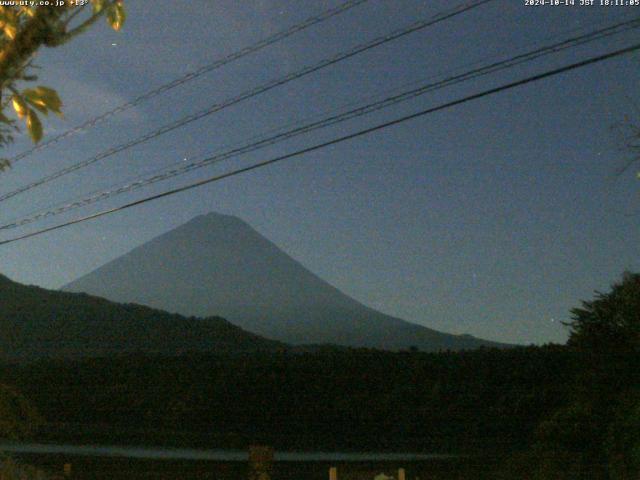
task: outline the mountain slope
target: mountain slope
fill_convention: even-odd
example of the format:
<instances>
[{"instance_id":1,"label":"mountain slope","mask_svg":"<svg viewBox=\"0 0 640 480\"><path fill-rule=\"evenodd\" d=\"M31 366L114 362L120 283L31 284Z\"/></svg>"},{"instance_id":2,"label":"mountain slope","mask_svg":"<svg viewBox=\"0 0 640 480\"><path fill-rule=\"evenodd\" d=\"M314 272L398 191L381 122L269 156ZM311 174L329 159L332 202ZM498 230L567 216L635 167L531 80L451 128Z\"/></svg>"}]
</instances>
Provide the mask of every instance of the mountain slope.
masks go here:
<instances>
[{"instance_id":1,"label":"mountain slope","mask_svg":"<svg viewBox=\"0 0 640 480\"><path fill-rule=\"evenodd\" d=\"M135 302L178 313L197 316L220 315L247 330L294 344L313 343L333 343L341 345L397 349L415 346L424 350L459 349L495 344L464 335L460 336L445 334L386 315L369 308L344 294L312 273L238 218L214 213L195 218L183 225L156 238L69 284L64 290L85 292L119 302Z\"/></svg>"},{"instance_id":2,"label":"mountain slope","mask_svg":"<svg viewBox=\"0 0 640 480\"><path fill-rule=\"evenodd\" d=\"M45 290L39 287L22 285L0 275L0 358L4 360L31 360L44 357L66 358L120 354L129 352L175 354L192 351L205 352L234 352L268 351L280 348L282 344L262 338L247 332L218 317L202 319L184 317L133 304L122 305L84 294Z\"/></svg>"}]
</instances>

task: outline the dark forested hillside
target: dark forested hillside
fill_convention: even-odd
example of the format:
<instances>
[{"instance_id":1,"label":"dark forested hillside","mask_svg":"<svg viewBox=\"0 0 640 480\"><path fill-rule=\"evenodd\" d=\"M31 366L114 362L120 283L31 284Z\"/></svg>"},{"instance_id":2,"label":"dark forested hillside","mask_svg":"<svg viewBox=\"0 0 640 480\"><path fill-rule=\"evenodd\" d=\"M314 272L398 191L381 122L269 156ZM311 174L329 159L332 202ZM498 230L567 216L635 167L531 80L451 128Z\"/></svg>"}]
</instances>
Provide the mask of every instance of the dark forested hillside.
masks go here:
<instances>
[{"instance_id":1,"label":"dark forested hillside","mask_svg":"<svg viewBox=\"0 0 640 480\"><path fill-rule=\"evenodd\" d=\"M398 352L321 345L305 349L288 347L252 336L220 319L188 319L133 305L115 305L101 299L22 286L1 277L2 311L3 343L14 346L4 356L16 359L18 347L30 353L32 358L56 351L72 356L96 354L95 358L40 360L20 364L0 363L0 385L21 393L45 421L36 437L39 441L244 448L255 442L273 444L277 449L348 450L417 450L478 455L495 460L503 479L576 479L623 480L639 477L640 464L640 385L638 327L640 303L640 274L624 274L622 282L572 311L569 345L429 353L414 348ZM89 346L81 351L73 342L80 338ZM32 333L39 324L42 334ZM64 348L54 350L57 341Z\"/></svg>"},{"instance_id":2,"label":"dark forested hillside","mask_svg":"<svg viewBox=\"0 0 640 480\"><path fill-rule=\"evenodd\" d=\"M57 357L62 358L121 354L129 352L156 353L173 355L191 351L200 352L241 352L282 348L282 344L249 333L219 317L200 319L194 317L188 318L133 304L122 305L84 294L52 291L33 286L22 285L0 275L0 358L7 360L31 360L43 357Z\"/></svg>"},{"instance_id":3,"label":"dark forested hillside","mask_svg":"<svg viewBox=\"0 0 640 480\"><path fill-rule=\"evenodd\" d=\"M267 441L281 448L382 449L404 449L438 451L510 448L527 443L536 424L556 408L564 404L569 393L576 360L575 354L559 347L432 354L417 352L395 353L371 350L331 350L300 354L287 353L225 356L189 355L175 358L136 356L118 359L90 359L73 362L40 362L23 368L0 368L0 382L13 384L28 397L52 426L56 439L117 443L162 443L244 447L248 442Z\"/></svg>"}]
</instances>

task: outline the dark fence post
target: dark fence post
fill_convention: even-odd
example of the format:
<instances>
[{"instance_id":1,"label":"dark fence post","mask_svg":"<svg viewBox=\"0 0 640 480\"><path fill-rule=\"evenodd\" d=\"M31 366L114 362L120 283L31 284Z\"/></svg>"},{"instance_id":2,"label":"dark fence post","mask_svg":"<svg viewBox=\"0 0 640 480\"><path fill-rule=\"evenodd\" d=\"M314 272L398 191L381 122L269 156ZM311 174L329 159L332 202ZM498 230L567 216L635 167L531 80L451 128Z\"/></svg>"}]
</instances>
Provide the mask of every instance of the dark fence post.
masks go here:
<instances>
[{"instance_id":1,"label":"dark fence post","mask_svg":"<svg viewBox=\"0 0 640 480\"><path fill-rule=\"evenodd\" d=\"M329 472L329 480L337 480L337 468L335 467L330 467Z\"/></svg>"},{"instance_id":2,"label":"dark fence post","mask_svg":"<svg viewBox=\"0 0 640 480\"><path fill-rule=\"evenodd\" d=\"M248 480L271 480L272 467L274 452L273 448L268 446L249 446L249 467Z\"/></svg>"}]
</instances>

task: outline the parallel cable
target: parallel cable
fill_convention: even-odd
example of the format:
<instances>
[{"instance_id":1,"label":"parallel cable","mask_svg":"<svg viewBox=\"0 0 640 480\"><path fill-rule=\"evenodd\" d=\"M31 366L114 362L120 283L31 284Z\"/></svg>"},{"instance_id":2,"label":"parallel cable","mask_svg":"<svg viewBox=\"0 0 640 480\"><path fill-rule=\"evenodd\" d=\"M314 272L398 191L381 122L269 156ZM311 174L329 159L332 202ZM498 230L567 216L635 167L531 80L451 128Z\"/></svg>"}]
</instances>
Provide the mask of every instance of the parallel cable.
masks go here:
<instances>
[{"instance_id":1,"label":"parallel cable","mask_svg":"<svg viewBox=\"0 0 640 480\"><path fill-rule=\"evenodd\" d=\"M254 97L277 87L315 72L369 50L451 18L494 0L477 0L458 7L445 13L436 14L429 19L416 22L408 26L355 47L348 51L339 53L315 64L266 83L228 99L219 104L214 104L207 108L166 125L135 139L113 147L90 158L69 166L19 188L0 196L0 202L7 200L17 195L42 185L140 144L153 139L250 98Z\"/></svg>"},{"instance_id":2,"label":"parallel cable","mask_svg":"<svg viewBox=\"0 0 640 480\"><path fill-rule=\"evenodd\" d=\"M202 180L125 204L120 206L105 210L33 232L5 240L0 241L0 245L5 245L97 218L180 193L204 185L242 174L296 157L388 128L423 116L508 90L600 62L640 50L640 43L605 54L589 58L585 60L493 88L411 114L407 115L346 135L261 162Z\"/></svg>"},{"instance_id":3,"label":"parallel cable","mask_svg":"<svg viewBox=\"0 0 640 480\"><path fill-rule=\"evenodd\" d=\"M257 52L267 47L310 27L340 14L370 0L350 0L340 5L318 14L275 34L210 63L145 93L133 99L82 123L9 159L10 164L14 164L32 154L56 143L77 133L93 127L109 118L125 111L159 95L250 54Z\"/></svg>"},{"instance_id":4,"label":"parallel cable","mask_svg":"<svg viewBox=\"0 0 640 480\"><path fill-rule=\"evenodd\" d=\"M101 191L88 197L47 210L0 226L0 230L17 228L45 218L61 214L74 209L86 206L162 181L247 153L272 145L296 136L362 116L420 96L429 92L493 73L555 53L613 35L625 32L640 26L640 16L632 20L618 23L587 34L571 38L527 52L484 66L409 90L357 108L291 129L249 144L245 144L196 162L185 164L181 162L175 164L171 170L142 178L110 190Z\"/></svg>"}]
</instances>

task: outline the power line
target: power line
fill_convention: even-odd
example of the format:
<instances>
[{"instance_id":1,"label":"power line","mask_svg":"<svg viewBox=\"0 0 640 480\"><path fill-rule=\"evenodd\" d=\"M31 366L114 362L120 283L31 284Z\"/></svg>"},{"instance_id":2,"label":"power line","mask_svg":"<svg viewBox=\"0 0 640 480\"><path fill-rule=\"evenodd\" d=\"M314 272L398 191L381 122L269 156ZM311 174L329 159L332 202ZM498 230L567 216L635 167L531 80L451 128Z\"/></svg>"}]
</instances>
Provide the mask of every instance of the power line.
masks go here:
<instances>
[{"instance_id":1,"label":"power line","mask_svg":"<svg viewBox=\"0 0 640 480\"><path fill-rule=\"evenodd\" d=\"M323 12L318 15L310 17L303 21L286 29L244 48L219 59L145 93L104 113L70 129L11 158L9 162L13 164L36 152L56 143L77 133L93 127L105 120L136 106L143 102L148 100L210 72L250 54L254 53L323 21L327 20L361 4L365 3L370 0L350 0L340 5Z\"/></svg>"},{"instance_id":2,"label":"power line","mask_svg":"<svg viewBox=\"0 0 640 480\"><path fill-rule=\"evenodd\" d=\"M403 116L396 119L318 144L223 174L218 175L141 199L116 207L33 232L9 239L0 241L0 246L36 236L113 213L189 190L200 186L218 181L277 163L295 157L350 140L436 112L534 82L616 57L640 50L640 43L631 46L562 67L551 70L478 93L423 110L413 114Z\"/></svg>"},{"instance_id":3,"label":"power line","mask_svg":"<svg viewBox=\"0 0 640 480\"><path fill-rule=\"evenodd\" d=\"M459 74L447 77L439 81L425 84L413 89L334 115L264 138L252 143L242 145L199 161L186 164L179 162L170 170L150 176L140 178L131 183L121 185L114 189L101 191L88 197L47 210L0 226L0 230L17 228L45 218L61 214L74 209L90 205L100 201L184 174L247 153L272 145L296 136L362 116L433 91L529 62L546 55L555 53L613 35L622 33L640 26L640 17L619 23L585 34L548 45Z\"/></svg>"},{"instance_id":4,"label":"power line","mask_svg":"<svg viewBox=\"0 0 640 480\"><path fill-rule=\"evenodd\" d=\"M494 0L477 0L465 4L443 13L436 14L428 19L415 22L408 26L372 40L346 51L337 54L312 65L261 85L222 102L163 126L142 136L122 144L113 147L90 158L64 168L5 194L0 195L0 202L7 200L20 194L90 165L140 144L146 142L200 119L248 99L264 93L277 87L315 72L374 48L459 15Z\"/></svg>"}]
</instances>

